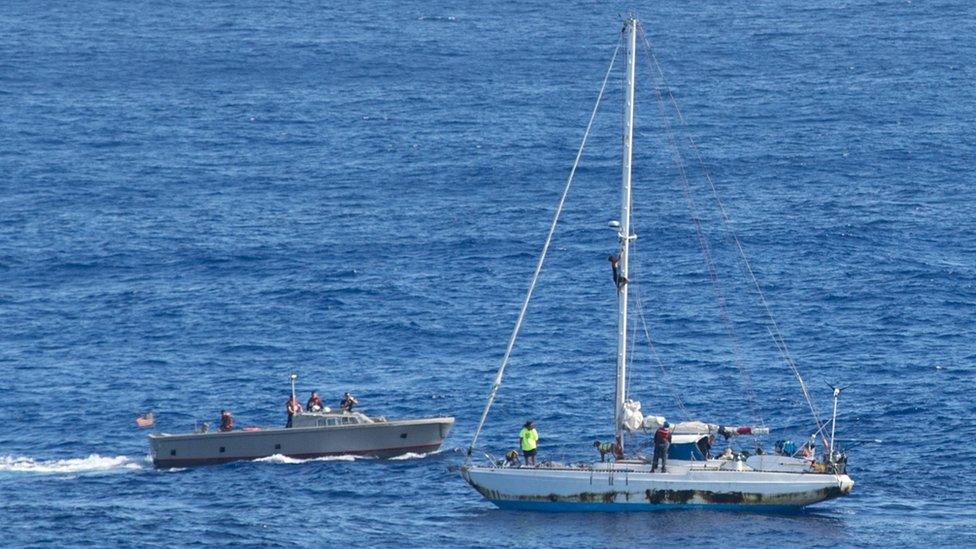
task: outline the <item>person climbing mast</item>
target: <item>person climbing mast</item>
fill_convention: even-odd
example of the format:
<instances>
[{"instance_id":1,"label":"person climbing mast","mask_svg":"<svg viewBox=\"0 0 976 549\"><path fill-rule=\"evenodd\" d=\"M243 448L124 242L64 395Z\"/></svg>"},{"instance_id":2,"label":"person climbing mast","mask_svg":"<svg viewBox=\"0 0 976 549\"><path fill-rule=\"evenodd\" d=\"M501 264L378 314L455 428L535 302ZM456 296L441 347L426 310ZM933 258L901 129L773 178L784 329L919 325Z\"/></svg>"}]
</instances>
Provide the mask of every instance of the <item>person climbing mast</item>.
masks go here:
<instances>
[{"instance_id":1,"label":"person climbing mast","mask_svg":"<svg viewBox=\"0 0 976 549\"><path fill-rule=\"evenodd\" d=\"M609 262L610 261L613 273L613 281L619 292L628 282L627 278L620 275L619 268L620 256L610 254L608 258Z\"/></svg>"}]
</instances>

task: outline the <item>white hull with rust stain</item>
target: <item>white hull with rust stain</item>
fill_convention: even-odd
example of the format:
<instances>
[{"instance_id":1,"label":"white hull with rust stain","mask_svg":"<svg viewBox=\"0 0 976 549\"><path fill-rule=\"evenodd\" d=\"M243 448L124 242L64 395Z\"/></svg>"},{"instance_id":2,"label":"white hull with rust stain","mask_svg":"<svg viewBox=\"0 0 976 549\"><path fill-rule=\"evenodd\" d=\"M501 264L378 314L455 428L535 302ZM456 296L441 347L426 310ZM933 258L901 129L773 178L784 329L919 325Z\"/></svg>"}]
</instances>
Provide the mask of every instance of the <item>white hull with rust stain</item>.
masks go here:
<instances>
[{"instance_id":1,"label":"white hull with rust stain","mask_svg":"<svg viewBox=\"0 0 976 549\"><path fill-rule=\"evenodd\" d=\"M847 474L804 473L722 469L723 462L670 462L666 473L651 472L648 465L638 462L615 464L596 464L591 467L527 467L517 468L470 466L462 467L462 476L479 492L499 507L560 511L627 510L637 511L685 507L699 507L729 509L784 510L797 509L848 494L853 487L853 482Z\"/></svg>"}]
</instances>

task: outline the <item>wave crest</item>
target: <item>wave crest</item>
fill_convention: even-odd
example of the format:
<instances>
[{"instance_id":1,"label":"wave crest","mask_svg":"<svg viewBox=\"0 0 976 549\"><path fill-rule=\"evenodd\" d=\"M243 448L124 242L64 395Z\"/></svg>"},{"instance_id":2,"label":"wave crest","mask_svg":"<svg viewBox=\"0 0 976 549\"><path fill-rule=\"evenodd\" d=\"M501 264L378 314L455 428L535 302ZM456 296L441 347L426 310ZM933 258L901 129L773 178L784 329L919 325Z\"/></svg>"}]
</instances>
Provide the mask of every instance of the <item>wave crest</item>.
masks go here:
<instances>
[{"instance_id":1,"label":"wave crest","mask_svg":"<svg viewBox=\"0 0 976 549\"><path fill-rule=\"evenodd\" d=\"M275 454L270 456L254 459L255 462L273 463L286 464L294 464L303 463L303 460L293 458L280 454Z\"/></svg>"},{"instance_id":2,"label":"wave crest","mask_svg":"<svg viewBox=\"0 0 976 549\"><path fill-rule=\"evenodd\" d=\"M421 459L440 453L441 450L437 450L432 452L424 453L420 453L408 452L404 454L389 458L390 461L407 460Z\"/></svg>"},{"instance_id":3,"label":"wave crest","mask_svg":"<svg viewBox=\"0 0 976 549\"><path fill-rule=\"evenodd\" d=\"M275 454L267 457L255 459L256 462L287 464L297 464L320 461L354 461L360 459L368 459L366 456L346 455L326 456L306 459L299 459L290 457L280 454Z\"/></svg>"}]
</instances>

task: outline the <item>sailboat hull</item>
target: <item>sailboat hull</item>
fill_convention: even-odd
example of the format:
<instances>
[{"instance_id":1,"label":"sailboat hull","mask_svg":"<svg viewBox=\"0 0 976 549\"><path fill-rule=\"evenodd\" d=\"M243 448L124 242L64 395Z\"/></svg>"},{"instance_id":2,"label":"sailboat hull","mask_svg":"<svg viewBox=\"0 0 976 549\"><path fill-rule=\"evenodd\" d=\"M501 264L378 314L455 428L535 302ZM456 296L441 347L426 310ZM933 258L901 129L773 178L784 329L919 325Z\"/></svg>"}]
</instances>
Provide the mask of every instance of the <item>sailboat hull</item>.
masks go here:
<instances>
[{"instance_id":1,"label":"sailboat hull","mask_svg":"<svg viewBox=\"0 0 976 549\"><path fill-rule=\"evenodd\" d=\"M854 483L847 475L708 469L700 469L673 464L668 473L651 473L647 467L620 468L602 467L598 465L592 468L501 468L469 466L462 469L463 478L499 508L547 511L648 511L684 508L700 508L763 511L792 511L850 493Z\"/></svg>"}]
</instances>

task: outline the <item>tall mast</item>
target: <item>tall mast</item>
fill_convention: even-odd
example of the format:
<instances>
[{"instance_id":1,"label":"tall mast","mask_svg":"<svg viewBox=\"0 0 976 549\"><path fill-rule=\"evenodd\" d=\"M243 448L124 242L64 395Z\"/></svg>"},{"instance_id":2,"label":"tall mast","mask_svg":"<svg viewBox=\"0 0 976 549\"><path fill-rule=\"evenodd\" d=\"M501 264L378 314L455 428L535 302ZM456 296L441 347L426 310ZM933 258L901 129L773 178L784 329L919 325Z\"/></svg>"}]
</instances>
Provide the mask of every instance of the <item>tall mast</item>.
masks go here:
<instances>
[{"instance_id":1,"label":"tall mast","mask_svg":"<svg viewBox=\"0 0 976 549\"><path fill-rule=\"evenodd\" d=\"M615 401L615 428L616 442L623 449L623 428L622 424L626 394L627 323L628 311L629 242L632 238L630 230L632 158L636 52L637 19L631 18L626 21L625 28L628 48L623 128L622 163L622 186L621 199L619 273L618 296L618 335Z\"/></svg>"}]
</instances>

